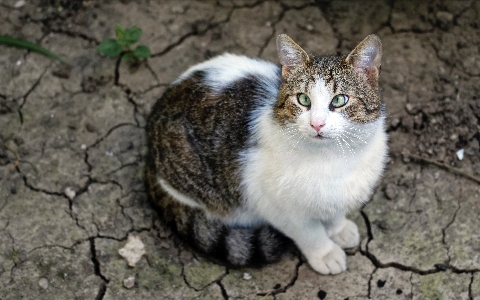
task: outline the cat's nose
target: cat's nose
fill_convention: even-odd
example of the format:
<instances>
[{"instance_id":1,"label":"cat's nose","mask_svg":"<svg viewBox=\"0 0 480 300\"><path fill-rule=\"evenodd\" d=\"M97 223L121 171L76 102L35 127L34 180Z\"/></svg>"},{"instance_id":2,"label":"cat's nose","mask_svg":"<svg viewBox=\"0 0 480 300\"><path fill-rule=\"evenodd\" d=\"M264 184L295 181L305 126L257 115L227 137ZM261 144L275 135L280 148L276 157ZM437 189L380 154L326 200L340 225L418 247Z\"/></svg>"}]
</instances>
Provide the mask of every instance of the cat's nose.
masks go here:
<instances>
[{"instance_id":1,"label":"cat's nose","mask_svg":"<svg viewBox=\"0 0 480 300\"><path fill-rule=\"evenodd\" d=\"M311 127L315 129L316 132L320 132L321 128L325 125L325 123L315 122L311 122Z\"/></svg>"}]
</instances>

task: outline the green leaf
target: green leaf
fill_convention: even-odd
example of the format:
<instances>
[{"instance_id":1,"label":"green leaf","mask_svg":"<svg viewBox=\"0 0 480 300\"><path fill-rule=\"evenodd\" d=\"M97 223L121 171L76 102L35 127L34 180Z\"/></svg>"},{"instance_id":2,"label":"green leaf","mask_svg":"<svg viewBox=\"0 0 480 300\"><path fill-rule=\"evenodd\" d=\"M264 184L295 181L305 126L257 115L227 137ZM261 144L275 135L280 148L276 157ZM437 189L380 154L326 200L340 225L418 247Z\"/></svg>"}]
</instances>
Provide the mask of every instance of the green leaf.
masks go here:
<instances>
[{"instance_id":1,"label":"green leaf","mask_svg":"<svg viewBox=\"0 0 480 300\"><path fill-rule=\"evenodd\" d=\"M122 52L122 48L117 41L118 40L112 39L107 39L102 42L97 48L98 52L107 56L117 56Z\"/></svg>"},{"instance_id":2,"label":"green leaf","mask_svg":"<svg viewBox=\"0 0 480 300\"><path fill-rule=\"evenodd\" d=\"M149 58L151 55L150 49L148 47L141 45L140 45L136 47L133 53L137 58Z\"/></svg>"},{"instance_id":3,"label":"green leaf","mask_svg":"<svg viewBox=\"0 0 480 300\"><path fill-rule=\"evenodd\" d=\"M127 46L135 43L141 38L142 34L142 30L139 28L135 26L132 27L125 30L125 34L124 41L128 43Z\"/></svg>"},{"instance_id":4,"label":"green leaf","mask_svg":"<svg viewBox=\"0 0 480 300\"><path fill-rule=\"evenodd\" d=\"M125 31L121 26L120 24L116 24L115 33L118 39L124 39L125 35Z\"/></svg>"},{"instance_id":5,"label":"green leaf","mask_svg":"<svg viewBox=\"0 0 480 300\"><path fill-rule=\"evenodd\" d=\"M124 61L129 62L130 62L137 59L132 51L130 51L126 53L122 58Z\"/></svg>"},{"instance_id":6,"label":"green leaf","mask_svg":"<svg viewBox=\"0 0 480 300\"><path fill-rule=\"evenodd\" d=\"M57 60L65 64L70 65L62 59L60 57L46 49L36 44L31 43L24 40L14 38L6 36L1 36L0 34L0 44L2 44L15 47L29 50L42 54L46 56Z\"/></svg>"}]
</instances>

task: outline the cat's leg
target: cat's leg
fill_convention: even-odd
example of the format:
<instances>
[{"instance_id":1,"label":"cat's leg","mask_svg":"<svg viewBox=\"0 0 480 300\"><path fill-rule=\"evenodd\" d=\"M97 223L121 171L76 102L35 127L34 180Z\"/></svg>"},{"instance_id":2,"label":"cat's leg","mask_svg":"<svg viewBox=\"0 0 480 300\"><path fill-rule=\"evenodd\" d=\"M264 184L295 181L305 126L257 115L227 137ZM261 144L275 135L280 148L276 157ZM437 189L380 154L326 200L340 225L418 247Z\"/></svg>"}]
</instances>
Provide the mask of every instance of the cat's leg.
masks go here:
<instances>
[{"instance_id":1,"label":"cat's leg","mask_svg":"<svg viewBox=\"0 0 480 300\"><path fill-rule=\"evenodd\" d=\"M360 243L360 238L358 228L356 224L352 221L346 218L344 214L340 214L328 220L323 222L328 236L330 237L330 239L342 248L351 248L356 246Z\"/></svg>"},{"instance_id":2,"label":"cat's leg","mask_svg":"<svg viewBox=\"0 0 480 300\"><path fill-rule=\"evenodd\" d=\"M308 261L311 267L316 271L322 274L337 274L346 270L346 255L342 248L331 240L328 235L322 222L318 219L306 219L293 216L289 217L288 213L284 211L273 214L271 208L267 221L294 241Z\"/></svg>"}]
</instances>

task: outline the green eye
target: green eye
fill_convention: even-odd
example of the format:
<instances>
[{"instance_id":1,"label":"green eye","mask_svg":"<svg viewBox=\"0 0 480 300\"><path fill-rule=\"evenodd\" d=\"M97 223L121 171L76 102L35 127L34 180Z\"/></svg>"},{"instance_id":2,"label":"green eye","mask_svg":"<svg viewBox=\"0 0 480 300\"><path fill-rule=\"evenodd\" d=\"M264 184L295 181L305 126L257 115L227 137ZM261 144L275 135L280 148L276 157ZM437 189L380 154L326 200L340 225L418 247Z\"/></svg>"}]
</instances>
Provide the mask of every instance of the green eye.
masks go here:
<instances>
[{"instance_id":1,"label":"green eye","mask_svg":"<svg viewBox=\"0 0 480 300\"><path fill-rule=\"evenodd\" d=\"M308 95L307 95L303 93L297 95L297 100L300 105L305 106L309 106L311 105L311 101Z\"/></svg>"},{"instance_id":2,"label":"green eye","mask_svg":"<svg viewBox=\"0 0 480 300\"><path fill-rule=\"evenodd\" d=\"M331 102L331 104L334 108L338 108L343 106L347 104L348 100L348 96L344 94L339 94L335 96L334 96Z\"/></svg>"}]
</instances>

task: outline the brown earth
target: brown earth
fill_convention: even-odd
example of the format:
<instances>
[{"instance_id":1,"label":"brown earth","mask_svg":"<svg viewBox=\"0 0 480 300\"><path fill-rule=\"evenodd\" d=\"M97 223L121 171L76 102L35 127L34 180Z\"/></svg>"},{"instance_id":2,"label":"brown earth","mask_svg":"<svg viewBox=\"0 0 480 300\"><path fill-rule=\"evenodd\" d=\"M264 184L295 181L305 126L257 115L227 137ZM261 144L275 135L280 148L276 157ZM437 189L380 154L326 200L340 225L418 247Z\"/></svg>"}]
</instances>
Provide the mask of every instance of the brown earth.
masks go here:
<instances>
[{"instance_id":1,"label":"brown earth","mask_svg":"<svg viewBox=\"0 0 480 300\"><path fill-rule=\"evenodd\" d=\"M480 299L480 203L478 178L480 174L480 1L259 1L255 0L215 1L59 1L33 0L17 6L23 1L1 0L0 5L0 33L38 43L66 59L71 68L30 51L0 46L0 299L366 299ZM143 182L145 146L144 125L149 109L171 81L189 66L226 51L260 57L276 62L275 36L285 32L308 51L317 54L346 53L368 34L375 33L382 39L384 50L381 85L387 105L390 157L385 175L371 201L363 210L351 215L361 229L362 245L348 253L348 271L336 276L324 276L314 273L302 258L292 252L280 262L261 269L231 269L206 261L175 238L160 222L147 200ZM102 40L113 37L116 22L128 27L136 25L143 29L142 43L151 47L153 57L136 66L99 55L95 49ZM117 252L126 244L128 235L140 236L148 253L132 269ZM126 289L123 280L134 276L134 286ZM462 149L465 155L460 161L456 152Z\"/></svg>"}]
</instances>

